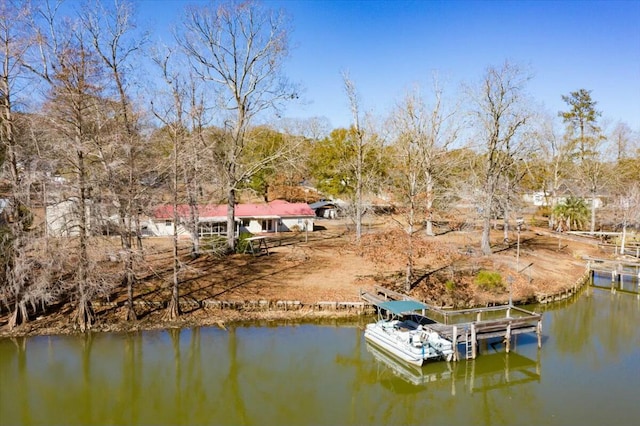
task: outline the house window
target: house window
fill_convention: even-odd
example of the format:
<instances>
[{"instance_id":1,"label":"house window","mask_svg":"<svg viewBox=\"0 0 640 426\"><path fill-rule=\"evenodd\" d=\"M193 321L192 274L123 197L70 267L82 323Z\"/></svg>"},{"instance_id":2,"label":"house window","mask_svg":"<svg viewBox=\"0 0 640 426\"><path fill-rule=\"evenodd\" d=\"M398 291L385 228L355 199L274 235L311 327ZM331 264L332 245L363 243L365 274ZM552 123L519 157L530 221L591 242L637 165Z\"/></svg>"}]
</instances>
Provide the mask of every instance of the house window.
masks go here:
<instances>
[{"instance_id":1,"label":"house window","mask_svg":"<svg viewBox=\"0 0 640 426\"><path fill-rule=\"evenodd\" d=\"M217 235L226 235L226 223L222 222L204 222L199 224L198 229L198 233L200 237L207 237Z\"/></svg>"},{"instance_id":2,"label":"house window","mask_svg":"<svg viewBox=\"0 0 640 426\"><path fill-rule=\"evenodd\" d=\"M261 230L263 232L274 232L275 230L275 220L271 219L262 219L264 220L260 220Z\"/></svg>"},{"instance_id":3,"label":"house window","mask_svg":"<svg viewBox=\"0 0 640 426\"><path fill-rule=\"evenodd\" d=\"M172 221L170 220L165 220L165 225L166 227L170 227L172 225Z\"/></svg>"}]
</instances>

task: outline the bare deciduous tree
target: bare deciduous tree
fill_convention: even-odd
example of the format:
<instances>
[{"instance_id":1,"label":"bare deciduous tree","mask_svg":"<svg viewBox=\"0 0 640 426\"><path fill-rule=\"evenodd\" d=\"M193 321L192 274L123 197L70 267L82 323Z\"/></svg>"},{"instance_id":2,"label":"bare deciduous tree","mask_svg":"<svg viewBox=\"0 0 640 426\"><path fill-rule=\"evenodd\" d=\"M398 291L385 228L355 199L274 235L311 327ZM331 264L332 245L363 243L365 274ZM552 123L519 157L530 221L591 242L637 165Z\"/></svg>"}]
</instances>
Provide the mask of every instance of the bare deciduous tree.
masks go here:
<instances>
[{"instance_id":1,"label":"bare deciduous tree","mask_svg":"<svg viewBox=\"0 0 640 426\"><path fill-rule=\"evenodd\" d=\"M354 184L355 188L355 197L354 208L355 214L356 240L359 241L362 233L362 217L364 213L363 196L363 186L364 166L366 151L366 137L364 131L361 127L361 120L360 103L356 89L353 82L346 73L343 73L343 79L346 93L348 98L353 120L353 130L355 155L354 174L355 180Z\"/></svg>"},{"instance_id":2,"label":"bare deciduous tree","mask_svg":"<svg viewBox=\"0 0 640 426\"><path fill-rule=\"evenodd\" d=\"M482 144L485 158L484 167L481 171L482 199L481 207L483 227L481 242L481 249L484 255L491 255L490 234L491 222L501 180L507 171L512 167L515 153L518 149L518 137L529 117L528 113L525 108L524 88L530 77L518 67L506 62L500 67L489 67L486 71L482 81L477 90L471 94L474 107L472 113L479 132L478 137Z\"/></svg>"},{"instance_id":3,"label":"bare deciduous tree","mask_svg":"<svg viewBox=\"0 0 640 426\"><path fill-rule=\"evenodd\" d=\"M48 287L46 280L49 269L45 267L45 260L40 243L31 229L33 219L31 197L31 165L36 163L29 158L29 152L27 131L28 121L26 116L15 111L19 99L16 95L24 84L24 62L25 54L33 41L27 28L28 17L30 12L26 5L7 0L0 0L0 7L0 90L0 177L6 178L9 185L9 196L0 208L0 299L12 312L8 324L11 329L29 320L28 309L29 303L34 309L38 302L51 300L51 293L43 290Z\"/></svg>"},{"instance_id":4,"label":"bare deciduous tree","mask_svg":"<svg viewBox=\"0 0 640 426\"><path fill-rule=\"evenodd\" d=\"M436 84L434 94L435 100L431 107L427 106L417 90L407 95L402 103L398 105L390 120L394 135L394 148L398 158L395 167L395 173L398 178L396 184L402 199L406 204L405 209L406 233L408 238L407 247L407 268L405 278L405 292L410 290L413 277L413 238L419 223L426 223L426 234L433 237L433 208L439 181L443 180L444 166L442 160L447 148L455 139L456 131L447 132L444 127L451 117L451 113L445 113L442 104L442 92Z\"/></svg>"},{"instance_id":5,"label":"bare deciduous tree","mask_svg":"<svg viewBox=\"0 0 640 426\"><path fill-rule=\"evenodd\" d=\"M613 145L616 160L618 161L630 157L633 134L632 130L626 122L618 122L611 133L608 139Z\"/></svg>"},{"instance_id":6,"label":"bare deciduous tree","mask_svg":"<svg viewBox=\"0 0 640 426\"><path fill-rule=\"evenodd\" d=\"M185 103L188 87L182 76L173 63L176 53L168 48L164 57L153 58L161 71L163 79L169 89L168 100L162 103L152 102L152 112L163 124L171 144L171 185L173 220L173 276L171 290L171 296L166 313L166 318L172 320L180 316L179 293L179 275L181 268L178 250L178 230L181 220L179 211L180 191L179 187L180 167L180 155L187 138L187 130L185 124Z\"/></svg>"},{"instance_id":7,"label":"bare deciduous tree","mask_svg":"<svg viewBox=\"0 0 640 426\"><path fill-rule=\"evenodd\" d=\"M106 143L98 147L100 154L99 158L105 170L106 178L105 186L109 192L110 197L117 207L118 227L124 259L122 283L127 290L127 320L137 319L133 304L133 288L136 281L134 265L133 239L136 235L139 242L139 215L140 205L138 196L140 192L139 179L142 172L141 168L140 155L144 147L143 139L140 134L139 115L134 109L127 82L133 73L135 60L140 59L140 50L145 42L144 36L138 40L132 37L135 26L133 20L131 6L125 2L115 2L113 9L106 7L104 3L98 1L85 5L81 18L95 50L111 76L109 84L112 88L114 102L115 116L110 119L109 134L105 135Z\"/></svg>"},{"instance_id":8,"label":"bare deciduous tree","mask_svg":"<svg viewBox=\"0 0 640 426\"><path fill-rule=\"evenodd\" d=\"M227 198L227 242L230 250L235 249L235 215L236 193L240 184L260 167L241 168L238 164L246 145L246 135L251 123L261 114L279 107L282 102L298 97L283 75L282 66L288 52L288 30L285 15L264 8L252 1L238 3L227 2L214 9L210 7L190 7L184 22L184 34L178 38L195 70L203 80L210 84L217 98L217 106L223 115L222 127L228 135L223 151L219 157L224 175Z\"/></svg>"},{"instance_id":9,"label":"bare deciduous tree","mask_svg":"<svg viewBox=\"0 0 640 426\"><path fill-rule=\"evenodd\" d=\"M572 145L561 136L556 128L553 118L547 114L541 113L536 116L533 135L535 155L523 157L531 185L533 190L542 190L546 204L550 207L549 222L549 228L554 229L556 220L554 213L555 208L558 202L560 186L571 173L573 168L571 157Z\"/></svg>"},{"instance_id":10,"label":"bare deciduous tree","mask_svg":"<svg viewBox=\"0 0 640 426\"><path fill-rule=\"evenodd\" d=\"M38 59L34 59L28 66L47 86L47 96L43 109L51 129L50 138L61 167L72 181L73 195L67 200L75 206L75 214L78 220L75 226L78 239L77 258L74 274L76 309L73 322L83 331L90 329L94 320L94 316L91 301L94 296L104 291L104 283L101 278L90 274L93 269L89 253L90 219L90 202L92 187L92 167L95 153L91 151L99 127L98 120L106 105L102 97L104 70L81 24L70 19L59 20L57 14L59 4L53 6L46 1L33 22L33 30L36 34Z\"/></svg>"},{"instance_id":11,"label":"bare deciduous tree","mask_svg":"<svg viewBox=\"0 0 640 426\"><path fill-rule=\"evenodd\" d=\"M342 192L351 197L351 202L347 212L356 225L356 239L359 243L361 238L363 217L368 209L364 196L372 194L378 195L381 186L386 176L386 165L383 155L383 141L382 132L376 129L376 123L371 114L363 114L361 110L361 103L354 83L347 74L343 72L343 80L352 115L352 127L343 133L345 139L342 146L343 152L338 160L337 168L344 177L344 182L340 183L344 188ZM338 128L337 136L341 133Z\"/></svg>"}]
</instances>

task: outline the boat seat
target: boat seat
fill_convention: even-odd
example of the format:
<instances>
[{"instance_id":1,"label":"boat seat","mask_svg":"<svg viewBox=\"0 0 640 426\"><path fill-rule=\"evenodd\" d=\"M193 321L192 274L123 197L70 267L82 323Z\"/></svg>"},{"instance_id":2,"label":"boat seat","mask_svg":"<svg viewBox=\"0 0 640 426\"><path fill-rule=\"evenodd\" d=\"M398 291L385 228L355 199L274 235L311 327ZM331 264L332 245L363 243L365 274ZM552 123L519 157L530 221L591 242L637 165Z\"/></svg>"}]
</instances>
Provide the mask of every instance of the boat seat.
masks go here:
<instances>
[{"instance_id":1,"label":"boat seat","mask_svg":"<svg viewBox=\"0 0 640 426\"><path fill-rule=\"evenodd\" d=\"M385 322L384 321L381 325L382 328L385 329L392 329L397 328L397 324Z\"/></svg>"},{"instance_id":2,"label":"boat seat","mask_svg":"<svg viewBox=\"0 0 640 426\"><path fill-rule=\"evenodd\" d=\"M417 328L421 325L416 322L412 320L404 320L403 323L408 329L412 330L419 329Z\"/></svg>"}]
</instances>

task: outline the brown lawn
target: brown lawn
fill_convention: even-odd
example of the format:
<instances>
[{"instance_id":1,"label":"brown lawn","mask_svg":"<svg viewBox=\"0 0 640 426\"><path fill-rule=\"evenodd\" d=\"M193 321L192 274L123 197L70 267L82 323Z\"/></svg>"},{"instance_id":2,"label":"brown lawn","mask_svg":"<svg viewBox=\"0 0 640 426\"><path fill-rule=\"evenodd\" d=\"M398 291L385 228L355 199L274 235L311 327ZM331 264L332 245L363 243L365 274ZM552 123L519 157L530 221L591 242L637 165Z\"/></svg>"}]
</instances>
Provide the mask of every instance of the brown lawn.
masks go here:
<instances>
[{"instance_id":1,"label":"brown lawn","mask_svg":"<svg viewBox=\"0 0 640 426\"><path fill-rule=\"evenodd\" d=\"M341 315L335 312L317 311L309 307L294 311L245 312L206 308L202 302L209 300L234 302L255 301L297 301L306 306L322 301L360 301L360 291L372 291L377 284L403 291L406 264L407 236L392 222L375 221L367 224L360 245L355 242L353 231L340 221L322 221L317 224L319 230L307 235L290 233L268 236L269 255L239 254L221 258L208 253L196 259L190 258L187 240L181 241L182 265L180 291L181 299L195 302L194 307L186 309L179 320L169 323L163 320L163 305L168 299L172 277L171 239L149 238L144 240L145 256L137 275L140 281L135 288L136 311L140 319L132 323L123 323L126 295L125 289L116 288L108 299L109 304L95 306L97 330L118 330L213 324L240 319L305 317L321 315ZM456 307L508 302L508 287L483 292L473 282L475 274L482 269L498 271L506 282L509 276L513 277L512 294L515 301L530 301L537 292L557 292L574 284L585 271L584 255L598 255L598 247L590 241L579 241L547 234L546 230L528 229L520 234L520 254L518 260L515 232L509 244L502 243L502 231L496 231L492 241L494 254L488 258L479 254L480 234L478 230L444 232L435 237L425 238L419 235L414 240L416 278L412 284L411 295L434 305ZM74 332L69 320L72 306L64 306L15 330L13 334L44 334ZM5 309L0 317L0 335L10 335L7 329L7 314ZM106 267L118 269L119 263L105 261ZM516 263L523 272L516 274Z\"/></svg>"}]
</instances>

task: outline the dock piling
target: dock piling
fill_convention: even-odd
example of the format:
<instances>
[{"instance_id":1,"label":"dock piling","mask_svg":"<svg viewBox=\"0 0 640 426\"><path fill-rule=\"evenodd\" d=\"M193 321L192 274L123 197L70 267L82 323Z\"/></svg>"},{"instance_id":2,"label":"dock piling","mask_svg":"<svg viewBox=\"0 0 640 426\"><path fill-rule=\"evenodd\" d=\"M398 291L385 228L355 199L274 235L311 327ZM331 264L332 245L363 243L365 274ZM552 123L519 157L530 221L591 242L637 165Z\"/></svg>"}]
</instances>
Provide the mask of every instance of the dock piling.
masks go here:
<instances>
[{"instance_id":1,"label":"dock piling","mask_svg":"<svg viewBox=\"0 0 640 426\"><path fill-rule=\"evenodd\" d=\"M472 359L476 360L475 359L477 354L477 338L475 325L473 322L471 325L471 340L470 342L472 346L472 351L471 349L472 355Z\"/></svg>"},{"instance_id":2,"label":"dock piling","mask_svg":"<svg viewBox=\"0 0 640 426\"><path fill-rule=\"evenodd\" d=\"M453 358L454 361L459 361L459 357L460 358L457 346L458 342L457 341L457 328L454 324L453 329L453 334L452 332L453 337L452 341L452 345L454 349Z\"/></svg>"}]
</instances>

